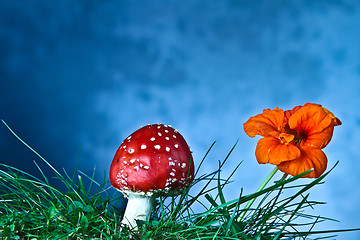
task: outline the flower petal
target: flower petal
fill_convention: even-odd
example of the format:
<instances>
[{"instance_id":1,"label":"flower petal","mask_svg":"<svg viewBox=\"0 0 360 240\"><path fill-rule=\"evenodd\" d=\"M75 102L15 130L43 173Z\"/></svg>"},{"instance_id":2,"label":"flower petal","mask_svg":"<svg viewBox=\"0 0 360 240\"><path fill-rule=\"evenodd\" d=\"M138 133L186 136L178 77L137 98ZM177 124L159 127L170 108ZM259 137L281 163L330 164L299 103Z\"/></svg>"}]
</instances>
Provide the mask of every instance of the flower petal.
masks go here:
<instances>
[{"instance_id":1,"label":"flower petal","mask_svg":"<svg viewBox=\"0 0 360 240\"><path fill-rule=\"evenodd\" d=\"M303 141L304 146L308 147L321 149L325 147L330 141L332 137L334 125L338 122L336 122L335 118L330 115L328 110L325 111L321 105L311 103L307 103L293 112L288 121L290 129L296 130L299 134Z\"/></svg>"},{"instance_id":2,"label":"flower petal","mask_svg":"<svg viewBox=\"0 0 360 240\"><path fill-rule=\"evenodd\" d=\"M284 126L284 112L283 110L276 107L274 110L266 109L262 111L264 112L253 117L250 117L248 121L244 123L244 129L247 135L251 137L253 137L256 135L260 135L266 137L271 136L278 137L280 129Z\"/></svg>"},{"instance_id":3,"label":"flower petal","mask_svg":"<svg viewBox=\"0 0 360 240\"><path fill-rule=\"evenodd\" d=\"M333 124L330 125L330 126L326 128L322 131L318 133L309 134L307 137L306 141L303 144L304 147L308 147L312 148L321 149L327 146L327 145L330 141L332 137L334 128Z\"/></svg>"},{"instance_id":4,"label":"flower petal","mask_svg":"<svg viewBox=\"0 0 360 240\"><path fill-rule=\"evenodd\" d=\"M304 106L300 108L295 112L292 115L289 119L288 123L290 128L296 130L300 129L298 128L303 128L308 131L313 133L314 132L320 132L324 129L328 127L332 122L333 124L333 119L325 112L321 106L322 105L312 104L305 104Z\"/></svg>"},{"instance_id":5,"label":"flower petal","mask_svg":"<svg viewBox=\"0 0 360 240\"><path fill-rule=\"evenodd\" d=\"M294 140L294 137L296 137L292 134L285 133L281 133L279 136L279 138L283 144L285 143L289 143Z\"/></svg>"},{"instance_id":6,"label":"flower petal","mask_svg":"<svg viewBox=\"0 0 360 240\"><path fill-rule=\"evenodd\" d=\"M295 146L291 144L282 144L280 139L279 139L272 137L264 137L258 141L255 153L257 160L260 164L270 163L271 164L277 165L285 161L287 161L295 159L299 157L300 155L300 150Z\"/></svg>"},{"instance_id":7,"label":"flower petal","mask_svg":"<svg viewBox=\"0 0 360 240\"><path fill-rule=\"evenodd\" d=\"M326 170L327 164L327 158L325 154L322 150L318 149L309 149L301 148L301 155L297 159L280 163L281 164L277 165L278 169L285 173L295 176L300 174L311 169L315 169L313 171L302 177L307 178L317 178L322 175L322 173Z\"/></svg>"},{"instance_id":8,"label":"flower petal","mask_svg":"<svg viewBox=\"0 0 360 240\"><path fill-rule=\"evenodd\" d=\"M336 118L334 114L327 109L323 107L322 107L323 109L328 115L329 116L331 117L334 123L334 126L337 126L342 124L342 122L337 117Z\"/></svg>"}]
</instances>

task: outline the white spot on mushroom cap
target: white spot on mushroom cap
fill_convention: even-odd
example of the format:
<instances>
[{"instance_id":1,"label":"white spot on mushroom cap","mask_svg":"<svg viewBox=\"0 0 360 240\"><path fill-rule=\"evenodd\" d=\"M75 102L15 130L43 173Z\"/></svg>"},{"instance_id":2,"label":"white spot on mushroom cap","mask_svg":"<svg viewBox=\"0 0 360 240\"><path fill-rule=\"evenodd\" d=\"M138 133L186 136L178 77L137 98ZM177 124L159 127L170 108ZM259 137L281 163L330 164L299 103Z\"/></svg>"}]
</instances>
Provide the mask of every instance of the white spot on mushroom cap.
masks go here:
<instances>
[{"instance_id":1,"label":"white spot on mushroom cap","mask_svg":"<svg viewBox=\"0 0 360 240\"><path fill-rule=\"evenodd\" d=\"M135 152L135 150L131 148L132 149L130 149L127 151L131 154Z\"/></svg>"},{"instance_id":2,"label":"white spot on mushroom cap","mask_svg":"<svg viewBox=\"0 0 360 240\"><path fill-rule=\"evenodd\" d=\"M163 136L162 135L159 131L158 134L159 136Z\"/></svg>"},{"instance_id":3,"label":"white spot on mushroom cap","mask_svg":"<svg viewBox=\"0 0 360 240\"><path fill-rule=\"evenodd\" d=\"M151 140L149 141L154 141L155 139L155 137L153 137L149 139Z\"/></svg>"},{"instance_id":4,"label":"white spot on mushroom cap","mask_svg":"<svg viewBox=\"0 0 360 240\"><path fill-rule=\"evenodd\" d=\"M181 168L185 168L187 164L186 163L182 163L181 166Z\"/></svg>"},{"instance_id":5,"label":"white spot on mushroom cap","mask_svg":"<svg viewBox=\"0 0 360 240\"><path fill-rule=\"evenodd\" d=\"M176 149L177 148L180 146L177 144L174 145Z\"/></svg>"},{"instance_id":6,"label":"white spot on mushroom cap","mask_svg":"<svg viewBox=\"0 0 360 240\"><path fill-rule=\"evenodd\" d=\"M170 147L166 147L166 151L169 152L170 152Z\"/></svg>"},{"instance_id":7,"label":"white spot on mushroom cap","mask_svg":"<svg viewBox=\"0 0 360 240\"><path fill-rule=\"evenodd\" d=\"M146 149L147 146L143 144L142 146L141 144L141 149Z\"/></svg>"},{"instance_id":8,"label":"white spot on mushroom cap","mask_svg":"<svg viewBox=\"0 0 360 240\"><path fill-rule=\"evenodd\" d=\"M175 173L174 172L170 172L171 177L172 176L175 176Z\"/></svg>"},{"instance_id":9,"label":"white spot on mushroom cap","mask_svg":"<svg viewBox=\"0 0 360 240\"><path fill-rule=\"evenodd\" d=\"M155 145L154 148L156 149L160 149L162 147L159 145Z\"/></svg>"}]
</instances>

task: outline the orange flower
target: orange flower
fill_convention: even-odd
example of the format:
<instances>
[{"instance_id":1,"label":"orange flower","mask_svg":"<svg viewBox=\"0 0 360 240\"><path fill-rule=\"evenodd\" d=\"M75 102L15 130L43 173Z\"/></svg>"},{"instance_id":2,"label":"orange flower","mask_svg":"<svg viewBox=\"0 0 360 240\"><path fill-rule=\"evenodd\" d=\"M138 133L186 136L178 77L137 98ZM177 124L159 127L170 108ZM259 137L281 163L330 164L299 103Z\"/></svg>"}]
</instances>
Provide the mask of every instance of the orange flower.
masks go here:
<instances>
[{"instance_id":1,"label":"orange flower","mask_svg":"<svg viewBox=\"0 0 360 240\"><path fill-rule=\"evenodd\" d=\"M327 158L322 150L331 140L335 126L341 125L341 121L337 118L328 110L320 105L311 103L307 103L302 106L295 107L291 110L284 111L278 108L272 110L268 109L263 110L263 113L250 118L244 125L244 129L247 135L251 137L258 135L264 136L258 141L255 153L257 160L260 164L268 163L277 165L278 169L288 174L295 176L311 169L315 169L303 177L317 178L326 170L327 164Z\"/></svg>"}]
</instances>

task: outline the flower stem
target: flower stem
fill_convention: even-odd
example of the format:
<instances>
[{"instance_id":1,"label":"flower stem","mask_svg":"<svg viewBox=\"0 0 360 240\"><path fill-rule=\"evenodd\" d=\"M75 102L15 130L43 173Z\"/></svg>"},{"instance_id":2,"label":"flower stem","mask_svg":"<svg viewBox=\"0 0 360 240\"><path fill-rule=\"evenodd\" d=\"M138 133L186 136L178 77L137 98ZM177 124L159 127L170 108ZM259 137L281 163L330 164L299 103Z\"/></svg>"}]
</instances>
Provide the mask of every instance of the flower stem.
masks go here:
<instances>
[{"instance_id":1,"label":"flower stem","mask_svg":"<svg viewBox=\"0 0 360 240\"><path fill-rule=\"evenodd\" d=\"M264 189L265 187L275 174L278 170L277 165L268 176L265 180L259 187L256 192L256 193ZM247 211L251 206L255 200L257 198L254 198L249 201L238 218L238 222L240 222L244 217Z\"/></svg>"}]
</instances>

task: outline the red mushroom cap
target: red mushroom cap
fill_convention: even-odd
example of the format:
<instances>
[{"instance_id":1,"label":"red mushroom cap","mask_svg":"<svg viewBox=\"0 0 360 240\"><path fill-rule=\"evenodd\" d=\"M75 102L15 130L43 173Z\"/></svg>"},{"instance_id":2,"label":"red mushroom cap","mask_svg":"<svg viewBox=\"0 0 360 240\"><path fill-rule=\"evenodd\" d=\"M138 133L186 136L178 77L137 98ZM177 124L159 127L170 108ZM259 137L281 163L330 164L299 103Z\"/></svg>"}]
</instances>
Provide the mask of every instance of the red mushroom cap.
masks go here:
<instances>
[{"instance_id":1,"label":"red mushroom cap","mask_svg":"<svg viewBox=\"0 0 360 240\"><path fill-rule=\"evenodd\" d=\"M150 194L155 193L159 194L164 193L176 194L191 183L194 177L194 165L190 149L182 136L178 131L167 125L158 124L148 125L137 130L125 139L118 149L115 155L110 168L110 181L113 186L122 192L130 192Z\"/></svg>"}]
</instances>

